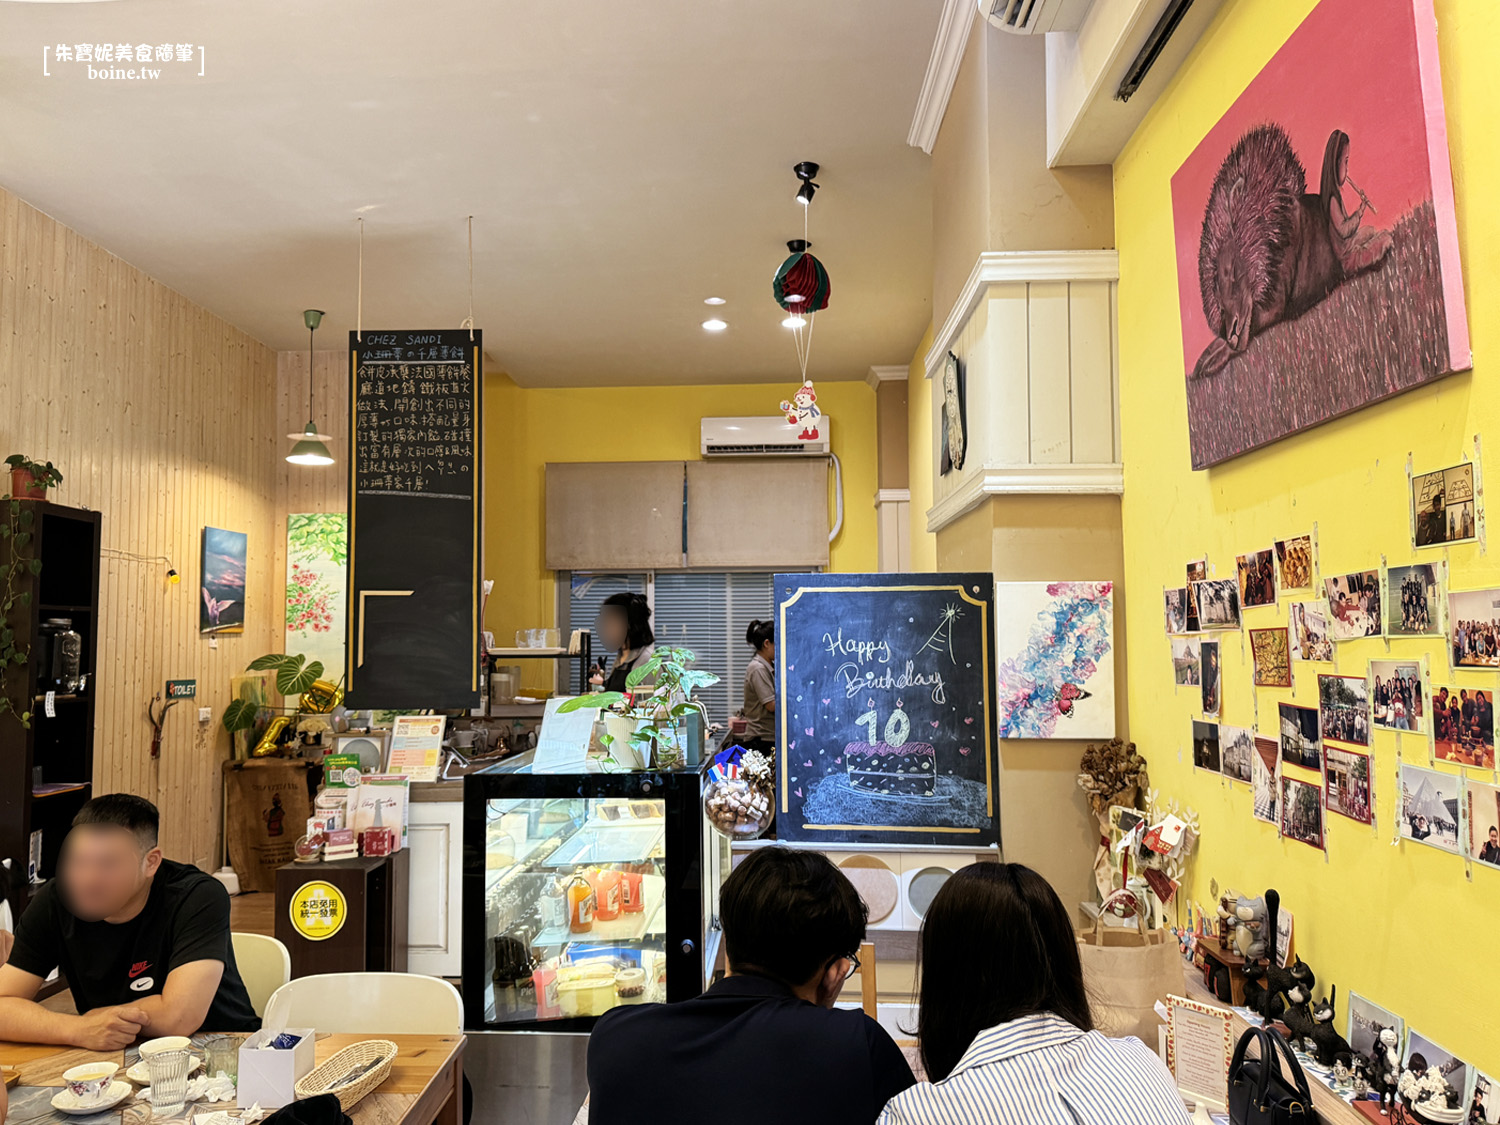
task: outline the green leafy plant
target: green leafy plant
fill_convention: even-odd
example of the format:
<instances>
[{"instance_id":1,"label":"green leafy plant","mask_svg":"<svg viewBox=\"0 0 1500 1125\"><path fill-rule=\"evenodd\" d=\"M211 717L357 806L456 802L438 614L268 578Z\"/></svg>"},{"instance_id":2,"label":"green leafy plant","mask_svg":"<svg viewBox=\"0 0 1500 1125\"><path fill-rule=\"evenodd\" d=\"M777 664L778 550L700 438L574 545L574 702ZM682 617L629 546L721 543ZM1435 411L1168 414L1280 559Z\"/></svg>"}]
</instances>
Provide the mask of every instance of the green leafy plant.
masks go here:
<instances>
[{"instance_id":1,"label":"green leafy plant","mask_svg":"<svg viewBox=\"0 0 1500 1125\"><path fill-rule=\"evenodd\" d=\"M275 671L277 689L283 696L300 695L308 690L323 675L324 667L320 661L308 661L304 655L271 653L261 656L247 665L247 671ZM254 699L236 698L225 707L221 721L225 730L232 733L253 728L260 706Z\"/></svg>"},{"instance_id":2,"label":"green leafy plant","mask_svg":"<svg viewBox=\"0 0 1500 1125\"><path fill-rule=\"evenodd\" d=\"M24 454L12 454L5 459L5 463L13 470L24 470L44 489L54 487L62 482L63 476L50 460L44 463L29 460Z\"/></svg>"},{"instance_id":3,"label":"green leafy plant","mask_svg":"<svg viewBox=\"0 0 1500 1125\"><path fill-rule=\"evenodd\" d=\"M9 693L0 693L0 714L10 714L24 727L29 728L32 716L30 699L24 696L28 678L22 670L29 660L31 646L17 640L18 610L24 612L32 602L32 591L21 588L42 571L42 561L26 551L33 539L34 512L15 498L5 497L5 519L0 524L0 541L4 546L5 561L0 563L0 679L18 679L24 694L21 700L12 699Z\"/></svg>"},{"instance_id":4,"label":"green leafy plant","mask_svg":"<svg viewBox=\"0 0 1500 1125\"><path fill-rule=\"evenodd\" d=\"M656 767L670 770L681 764L680 748L683 723L694 712L707 719L703 704L692 698L693 691L719 683L719 677L711 672L692 669L695 654L686 648L667 647L656 650L652 658L629 673L626 684L629 693L605 692L578 696L558 706L558 712L570 712L588 708L611 709L624 716L633 725L628 741L644 761L651 762L654 754ZM616 739L606 732L599 740L608 750ZM649 694L634 690L648 680L654 681ZM611 754L605 764L618 764Z\"/></svg>"}]
</instances>

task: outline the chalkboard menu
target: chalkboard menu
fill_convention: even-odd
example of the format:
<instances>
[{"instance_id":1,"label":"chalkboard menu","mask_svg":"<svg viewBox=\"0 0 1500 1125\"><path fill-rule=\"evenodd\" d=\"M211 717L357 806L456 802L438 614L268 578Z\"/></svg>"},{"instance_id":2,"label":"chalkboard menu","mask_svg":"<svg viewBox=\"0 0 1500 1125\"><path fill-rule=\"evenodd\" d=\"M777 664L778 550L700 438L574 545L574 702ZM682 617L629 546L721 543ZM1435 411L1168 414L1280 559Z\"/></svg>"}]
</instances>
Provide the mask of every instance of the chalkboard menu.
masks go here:
<instances>
[{"instance_id":1,"label":"chalkboard menu","mask_svg":"<svg viewBox=\"0 0 1500 1125\"><path fill-rule=\"evenodd\" d=\"M779 840L869 844L985 846L999 843L993 692L994 584L990 573L971 574L796 574L775 576L777 608L778 836Z\"/></svg>"},{"instance_id":2,"label":"chalkboard menu","mask_svg":"<svg viewBox=\"0 0 1500 1125\"><path fill-rule=\"evenodd\" d=\"M462 330L351 332L350 336L349 636L346 706L359 709L472 708L479 703L479 632L482 350L481 333Z\"/></svg>"}]
</instances>

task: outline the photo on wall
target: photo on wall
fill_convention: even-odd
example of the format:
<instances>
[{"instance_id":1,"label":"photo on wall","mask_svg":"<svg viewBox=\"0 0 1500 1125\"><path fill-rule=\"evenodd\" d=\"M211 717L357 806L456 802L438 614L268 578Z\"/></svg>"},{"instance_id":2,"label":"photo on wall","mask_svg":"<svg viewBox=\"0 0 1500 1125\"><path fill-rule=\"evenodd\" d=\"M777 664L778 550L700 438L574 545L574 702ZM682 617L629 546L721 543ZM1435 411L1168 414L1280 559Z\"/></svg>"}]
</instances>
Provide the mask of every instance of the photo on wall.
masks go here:
<instances>
[{"instance_id":1,"label":"photo on wall","mask_svg":"<svg viewBox=\"0 0 1500 1125\"><path fill-rule=\"evenodd\" d=\"M1462 686L1443 685L1433 691L1433 717L1434 755L1436 759L1486 769L1494 769L1496 765L1494 733L1494 691Z\"/></svg>"},{"instance_id":2,"label":"photo on wall","mask_svg":"<svg viewBox=\"0 0 1500 1125\"><path fill-rule=\"evenodd\" d=\"M1320 733L1319 714L1318 709L1280 702L1278 709L1280 735L1279 742L1282 762L1310 769L1321 770L1323 749Z\"/></svg>"},{"instance_id":3,"label":"photo on wall","mask_svg":"<svg viewBox=\"0 0 1500 1125\"><path fill-rule=\"evenodd\" d=\"M1279 793L1278 742L1258 734L1255 739L1255 753L1252 759L1252 806L1255 819L1279 826Z\"/></svg>"},{"instance_id":4,"label":"photo on wall","mask_svg":"<svg viewBox=\"0 0 1500 1125\"><path fill-rule=\"evenodd\" d=\"M1382 635L1379 572L1370 570L1325 579L1325 591L1330 613L1330 635L1334 641L1345 641Z\"/></svg>"},{"instance_id":5,"label":"photo on wall","mask_svg":"<svg viewBox=\"0 0 1500 1125\"><path fill-rule=\"evenodd\" d=\"M1445 545L1473 540L1477 534L1477 515L1473 464L1466 462L1448 468L1414 475L1411 481L1411 506L1414 546L1419 548Z\"/></svg>"},{"instance_id":6,"label":"photo on wall","mask_svg":"<svg viewBox=\"0 0 1500 1125\"><path fill-rule=\"evenodd\" d=\"M1164 613L1166 633L1170 636L1185 634L1188 632L1187 623L1187 590L1183 587L1164 590Z\"/></svg>"},{"instance_id":7,"label":"photo on wall","mask_svg":"<svg viewBox=\"0 0 1500 1125\"><path fill-rule=\"evenodd\" d=\"M1283 835L1320 850L1324 848L1322 790L1320 785L1283 776L1281 780L1281 830Z\"/></svg>"},{"instance_id":8,"label":"photo on wall","mask_svg":"<svg viewBox=\"0 0 1500 1125\"><path fill-rule=\"evenodd\" d=\"M1179 686L1199 686L1200 678L1200 643L1196 638L1184 637L1176 637L1171 640L1174 675L1174 683Z\"/></svg>"},{"instance_id":9,"label":"photo on wall","mask_svg":"<svg viewBox=\"0 0 1500 1125\"><path fill-rule=\"evenodd\" d=\"M336 682L344 677L347 627L347 512L329 513L294 513L287 516L287 549L285 607L285 652L305 655L309 663L315 660L323 664L326 679Z\"/></svg>"},{"instance_id":10,"label":"photo on wall","mask_svg":"<svg viewBox=\"0 0 1500 1125\"><path fill-rule=\"evenodd\" d=\"M1253 680L1256 687L1291 687L1292 683L1288 629L1284 627L1250 629L1250 639L1253 662Z\"/></svg>"},{"instance_id":11,"label":"photo on wall","mask_svg":"<svg viewBox=\"0 0 1500 1125\"><path fill-rule=\"evenodd\" d=\"M1370 694L1373 725L1378 728L1419 733L1426 730L1428 721L1425 679L1420 661L1414 660L1371 660L1370 665Z\"/></svg>"},{"instance_id":12,"label":"photo on wall","mask_svg":"<svg viewBox=\"0 0 1500 1125\"><path fill-rule=\"evenodd\" d=\"M1193 759L1195 768L1202 769L1215 773L1222 773L1219 728L1217 724L1194 719L1192 726L1193 736Z\"/></svg>"},{"instance_id":13,"label":"photo on wall","mask_svg":"<svg viewBox=\"0 0 1500 1125\"><path fill-rule=\"evenodd\" d=\"M1367 678L1329 674L1319 674L1319 729L1322 738L1361 745L1369 745L1370 713Z\"/></svg>"},{"instance_id":14,"label":"photo on wall","mask_svg":"<svg viewBox=\"0 0 1500 1125\"><path fill-rule=\"evenodd\" d=\"M1001 738L1112 738L1115 731L1114 588L1112 582L1067 582L997 583L995 617L999 690L997 700Z\"/></svg>"},{"instance_id":15,"label":"photo on wall","mask_svg":"<svg viewBox=\"0 0 1500 1125\"><path fill-rule=\"evenodd\" d=\"M1458 667L1494 668L1500 665L1500 588L1449 592L1449 627L1453 666Z\"/></svg>"},{"instance_id":16,"label":"photo on wall","mask_svg":"<svg viewBox=\"0 0 1500 1125\"><path fill-rule=\"evenodd\" d=\"M1201 631L1197 600L1196 583L1207 577L1207 558L1187 563L1185 569L1185 588L1187 592L1187 618L1186 631L1191 634Z\"/></svg>"},{"instance_id":17,"label":"photo on wall","mask_svg":"<svg viewBox=\"0 0 1500 1125\"><path fill-rule=\"evenodd\" d=\"M1250 783L1252 776L1252 761L1254 754L1255 731L1247 728L1221 725L1219 729L1221 756L1221 773L1229 780Z\"/></svg>"},{"instance_id":18,"label":"photo on wall","mask_svg":"<svg viewBox=\"0 0 1500 1125\"><path fill-rule=\"evenodd\" d=\"M1346 1027L1346 1036L1355 1054L1368 1057L1371 1053L1383 1030L1388 1029L1395 1031L1398 1048L1405 1034L1405 1024L1402 1018L1356 993L1351 993L1349 997L1348 1020Z\"/></svg>"},{"instance_id":19,"label":"photo on wall","mask_svg":"<svg viewBox=\"0 0 1500 1125\"><path fill-rule=\"evenodd\" d=\"M200 634L237 634L244 633L248 534L205 526L202 531Z\"/></svg>"},{"instance_id":20,"label":"photo on wall","mask_svg":"<svg viewBox=\"0 0 1500 1125\"><path fill-rule=\"evenodd\" d=\"M1293 603L1289 609L1289 625L1291 658L1295 661L1318 662L1332 662L1334 658L1334 648L1330 632L1326 603L1319 601Z\"/></svg>"},{"instance_id":21,"label":"photo on wall","mask_svg":"<svg viewBox=\"0 0 1500 1125\"><path fill-rule=\"evenodd\" d=\"M1240 629L1241 623L1240 610L1236 580L1231 578L1203 580L1195 583L1194 588L1200 627L1203 631Z\"/></svg>"},{"instance_id":22,"label":"photo on wall","mask_svg":"<svg viewBox=\"0 0 1500 1125\"><path fill-rule=\"evenodd\" d=\"M1475 861L1500 868L1500 788L1471 779L1466 779L1464 796L1467 815L1467 835L1469 854Z\"/></svg>"},{"instance_id":23,"label":"photo on wall","mask_svg":"<svg viewBox=\"0 0 1500 1125\"><path fill-rule=\"evenodd\" d=\"M1325 802L1328 812L1335 813L1366 824L1371 823L1373 806L1369 755L1339 747L1329 746L1325 753Z\"/></svg>"},{"instance_id":24,"label":"photo on wall","mask_svg":"<svg viewBox=\"0 0 1500 1125\"><path fill-rule=\"evenodd\" d=\"M1201 641L1200 646L1200 669L1201 709L1205 717L1215 718L1220 714L1222 705L1222 675L1220 659L1220 646L1218 641Z\"/></svg>"},{"instance_id":25,"label":"photo on wall","mask_svg":"<svg viewBox=\"0 0 1500 1125\"><path fill-rule=\"evenodd\" d=\"M1456 854L1459 854L1459 833L1462 816L1458 777L1435 770L1403 763L1400 768L1401 798L1399 816L1401 837Z\"/></svg>"},{"instance_id":26,"label":"photo on wall","mask_svg":"<svg viewBox=\"0 0 1500 1125\"><path fill-rule=\"evenodd\" d=\"M1312 588L1312 546L1310 534L1276 542L1274 548L1279 569L1278 576L1280 591L1286 593L1308 590Z\"/></svg>"},{"instance_id":27,"label":"photo on wall","mask_svg":"<svg viewBox=\"0 0 1500 1125\"><path fill-rule=\"evenodd\" d=\"M1433 0L1321 0L1207 133L1172 177L1171 190L1191 466L1202 469L1471 366L1441 83L1434 64L1437 54ZM1358 58L1356 67L1330 64L1340 58Z\"/></svg>"},{"instance_id":28,"label":"photo on wall","mask_svg":"<svg viewBox=\"0 0 1500 1125\"><path fill-rule=\"evenodd\" d=\"M1409 1071L1418 1082L1434 1073L1441 1076L1448 1090L1428 1096L1435 1099L1434 1107L1440 1114L1450 1108L1461 1109L1472 1097L1472 1068L1465 1062L1413 1029L1408 1035L1403 1057L1403 1071ZM1417 1102L1418 1098L1403 1093L1403 1101Z\"/></svg>"},{"instance_id":29,"label":"photo on wall","mask_svg":"<svg viewBox=\"0 0 1500 1125\"><path fill-rule=\"evenodd\" d=\"M1265 549L1237 556L1236 574L1241 606L1247 608L1274 605L1277 599L1273 549Z\"/></svg>"},{"instance_id":30,"label":"photo on wall","mask_svg":"<svg viewBox=\"0 0 1500 1125\"><path fill-rule=\"evenodd\" d=\"M1444 567L1439 563L1428 563L1385 568L1384 596L1386 636L1391 637L1426 636L1441 636L1445 634L1443 612L1445 605L1442 576Z\"/></svg>"},{"instance_id":31,"label":"photo on wall","mask_svg":"<svg viewBox=\"0 0 1500 1125\"><path fill-rule=\"evenodd\" d=\"M1474 1078L1474 1091L1466 1121L1467 1125L1497 1125L1500 1121L1500 1089L1493 1078L1476 1070Z\"/></svg>"}]
</instances>

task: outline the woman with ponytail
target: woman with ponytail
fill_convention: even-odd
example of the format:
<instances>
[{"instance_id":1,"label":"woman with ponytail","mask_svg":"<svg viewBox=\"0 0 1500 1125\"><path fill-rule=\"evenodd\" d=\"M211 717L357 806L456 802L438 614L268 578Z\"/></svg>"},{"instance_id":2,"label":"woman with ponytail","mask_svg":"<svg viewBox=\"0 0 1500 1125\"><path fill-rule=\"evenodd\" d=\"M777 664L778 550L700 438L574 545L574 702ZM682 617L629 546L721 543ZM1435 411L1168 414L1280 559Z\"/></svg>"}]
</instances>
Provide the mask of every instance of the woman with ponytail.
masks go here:
<instances>
[{"instance_id":1,"label":"woman with ponytail","mask_svg":"<svg viewBox=\"0 0 1500 1125\"><path fill-rule=\"evenodd\" d=\"M773 672L775 656L774 625L769 621L753 620L747 628L746 640L754 652L745 672L742 714L747 721L745 735L740 741L745 748L769 754L775 749L775 713L776 697Z\"/></svg>"}]
</instances>

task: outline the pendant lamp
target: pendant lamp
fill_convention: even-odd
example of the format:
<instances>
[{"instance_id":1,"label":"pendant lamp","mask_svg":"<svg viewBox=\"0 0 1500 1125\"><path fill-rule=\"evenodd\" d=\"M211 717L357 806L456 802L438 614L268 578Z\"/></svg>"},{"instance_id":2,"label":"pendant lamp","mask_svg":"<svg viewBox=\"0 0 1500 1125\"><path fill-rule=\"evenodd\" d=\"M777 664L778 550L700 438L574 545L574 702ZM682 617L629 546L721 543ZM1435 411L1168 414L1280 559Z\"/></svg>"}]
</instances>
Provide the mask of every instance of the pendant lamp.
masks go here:
<instances>
[{"instance_id":1,"label":"pendant lamp","mask_svg":"<svg viewBox=\"0 0 1500 1125\"><path fill-rule=\"evenodd\" d=\"M293 464L311 466L324 466L335 463L326 443L332 439L330 435L319 433L313 419L313 336L324 314L322 310L310 309L304 311L304 322L310 332L309 347L309 418L305 431L286 435L296 442L291 451L286 457L286 461Z\"/></svg>"}]
</instances>

